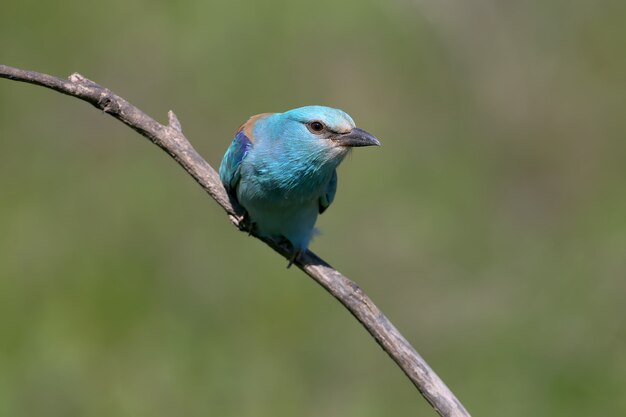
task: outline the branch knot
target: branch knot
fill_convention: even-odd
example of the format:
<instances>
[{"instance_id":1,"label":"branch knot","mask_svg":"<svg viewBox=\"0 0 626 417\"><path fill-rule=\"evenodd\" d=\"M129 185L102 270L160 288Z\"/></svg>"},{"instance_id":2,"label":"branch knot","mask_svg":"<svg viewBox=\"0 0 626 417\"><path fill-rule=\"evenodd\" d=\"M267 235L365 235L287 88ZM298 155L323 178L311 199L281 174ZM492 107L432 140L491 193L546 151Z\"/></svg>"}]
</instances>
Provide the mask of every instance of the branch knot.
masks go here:
<instances>
[{"instance_id":1,"label":"branch knot","mask_svg":"<svg viewBox=\"0 0 626 417\"><path fill-rule=\"evenodd\" d=\"M97 106L101 109L106 113L111 114L119 114L120 110L119 104L111 97L109 91L107 90L101 93L98 101Z\"/></svg>"}]
</instances>

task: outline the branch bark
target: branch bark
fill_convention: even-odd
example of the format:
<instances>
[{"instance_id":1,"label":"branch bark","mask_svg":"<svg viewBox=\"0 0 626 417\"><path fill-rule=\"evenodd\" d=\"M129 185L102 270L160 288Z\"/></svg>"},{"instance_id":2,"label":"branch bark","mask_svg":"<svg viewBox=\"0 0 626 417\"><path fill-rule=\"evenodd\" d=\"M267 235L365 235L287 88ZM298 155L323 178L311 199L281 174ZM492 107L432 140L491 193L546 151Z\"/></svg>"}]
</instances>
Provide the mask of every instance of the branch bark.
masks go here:
<instances>
[{"instance_id":1,"label":"branch bark","mask_svg":"<svg viewBox=\"0 0 626 417\"><path fill-rule=\"evenodd\" d=\"M218 174L196 151L182 132L181 124L171 110L168 114L168 125L162 125L118 95L75 72L67 80L36 72L0 65L0 77L45 87L83 100L119 120L145 137L169 154L225 211L234 225L243 230L243 209L228 195L221 182ZM470 415L450 390L358 285L340 273L312 252L308 250L294 264L312 278L347 308L366 329L387 354L392 358L441 417L469 417ZM291 256L290 247L276 239L256 236L288 260Z\"/></svg>"}]
</instances>

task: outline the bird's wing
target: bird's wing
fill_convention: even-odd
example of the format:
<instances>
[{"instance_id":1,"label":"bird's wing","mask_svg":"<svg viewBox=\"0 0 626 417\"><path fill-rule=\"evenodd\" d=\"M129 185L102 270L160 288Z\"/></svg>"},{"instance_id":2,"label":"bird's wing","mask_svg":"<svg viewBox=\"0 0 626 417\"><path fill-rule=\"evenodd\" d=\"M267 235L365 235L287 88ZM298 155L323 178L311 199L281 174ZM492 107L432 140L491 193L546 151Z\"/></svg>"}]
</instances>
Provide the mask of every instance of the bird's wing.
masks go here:
<instances>
[{"instance_id":1,"label":"bird's wing","mask_svg":"<svg viewBox=\"0 0 626 417\"><path fill-rule=\"evenodd\" d=\"M325 193L320 197L319 202L319 213L321 214L330 206L334 199L336 193L337 187L337 175L336 170L334 170L331 178L327 186Z\"/></svg>"},{"instance_id":2,"label":"bird's wing","mask_svg":"<svg viewBox=\"0 0 626 417\"><path fill-rule=\"evenodd\" d=\"M243 160L252 146L252 141L246 135L243 129L240 129L226 152L220 166L219 172L221 180L225 187L229 191L234 191L240 179L240 165Z\"/></svg>"},{"instance_id":3,"label":"bird's wing","mask_svg":"<svg viewBox=\"0 0 626 417\"><path fill-rule=\"evenodd\" d=\"M272 115L272 113L264 113L253 116L240 126L233 141L227 150L223 158L219 171L221 180L227 190L230 192L234 191L240 179L240 166L242 162L255 142L253 130L257 122Z\"/></svg>"}]
</instances>

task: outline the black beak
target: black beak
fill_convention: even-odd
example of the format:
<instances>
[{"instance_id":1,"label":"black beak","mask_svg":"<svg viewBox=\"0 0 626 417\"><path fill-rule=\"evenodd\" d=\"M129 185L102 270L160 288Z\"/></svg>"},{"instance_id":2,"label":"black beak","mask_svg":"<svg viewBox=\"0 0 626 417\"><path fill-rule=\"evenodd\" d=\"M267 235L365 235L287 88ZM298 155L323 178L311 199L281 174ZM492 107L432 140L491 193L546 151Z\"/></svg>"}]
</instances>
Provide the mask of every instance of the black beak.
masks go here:
<instances>
[{"instance_id":1,"label":"black beak","mask_svg":"<svg viewBox=\"0 0 626 417\"><path fill-rule=\"evenodd\" d=\"M379 146L381 145L378 139L369 133L361 129L357 128L353 128L351 131L345 134L338 135L334 140L336 142L341 146L348 147Z\"/></svg>"}]
</instances>

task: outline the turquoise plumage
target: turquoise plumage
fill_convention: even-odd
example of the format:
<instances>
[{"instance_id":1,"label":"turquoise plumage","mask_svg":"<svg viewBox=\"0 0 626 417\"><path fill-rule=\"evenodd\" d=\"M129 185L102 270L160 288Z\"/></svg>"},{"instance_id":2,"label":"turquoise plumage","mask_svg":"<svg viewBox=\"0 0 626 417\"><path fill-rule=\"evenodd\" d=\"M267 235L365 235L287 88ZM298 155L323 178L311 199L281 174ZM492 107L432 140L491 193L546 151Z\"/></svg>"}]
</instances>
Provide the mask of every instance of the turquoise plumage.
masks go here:
<instances>
[{"instance_id":1,"label":"turquoise plumage","mask_svg":"<svg viewBox=\"0 0 626 417\"><path fill-rule=\"evenodd\" d=\"M318 215L324 212L333 202L337 187L337 167L353 147L361 146L380 145L379 141L372 135L356 127L351 117L341 110L322 106L307 106L280 113L267 113L253 116L239 128L232 143L225 154L220 167L220 177L227 191L246 209L249 222L254 231L263 236L281 236L290 241L295 251L291 263L307 248L315 232L314 226Z\"/></svg>"}]
</instances>

